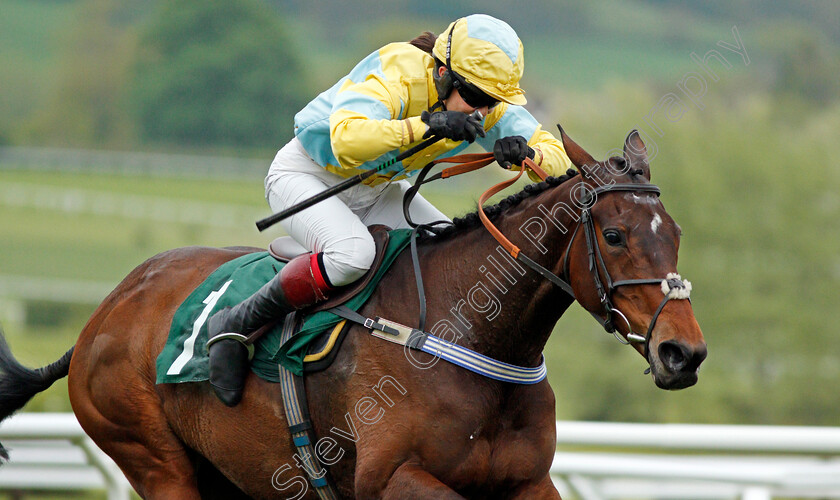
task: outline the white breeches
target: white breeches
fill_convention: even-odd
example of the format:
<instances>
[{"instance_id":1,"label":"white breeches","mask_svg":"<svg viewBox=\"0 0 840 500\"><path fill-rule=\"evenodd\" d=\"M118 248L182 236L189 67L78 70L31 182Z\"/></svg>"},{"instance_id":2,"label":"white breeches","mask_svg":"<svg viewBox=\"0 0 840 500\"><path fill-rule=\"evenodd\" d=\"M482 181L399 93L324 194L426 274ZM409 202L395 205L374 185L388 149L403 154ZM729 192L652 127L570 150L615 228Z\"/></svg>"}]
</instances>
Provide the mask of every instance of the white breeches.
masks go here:
<instances>
[{"instance_id":1,"label":"white breeches","mask_svg":"<svg viewBox=\"0 0 840 500\"><path fill-rule=\"evenodd\" d=\"M375 244L366 226L383 223L393 229L409 227L403 215L402 202L404 192L412 186L404 180L374 186L359 184L280 222L281 227L308 251L323 252L323 261L327 276L332 285L339 286L351 283L361 277L370 267L375 256ZM265 179L266 197L273 212L279 212L305 200L345 180L321 167L307 154L299 140L294 138L278 152ZM410 212L414 223L427 223L440 220L450 220L419 194L412 201Z\"/></svg>"}]
</instances>

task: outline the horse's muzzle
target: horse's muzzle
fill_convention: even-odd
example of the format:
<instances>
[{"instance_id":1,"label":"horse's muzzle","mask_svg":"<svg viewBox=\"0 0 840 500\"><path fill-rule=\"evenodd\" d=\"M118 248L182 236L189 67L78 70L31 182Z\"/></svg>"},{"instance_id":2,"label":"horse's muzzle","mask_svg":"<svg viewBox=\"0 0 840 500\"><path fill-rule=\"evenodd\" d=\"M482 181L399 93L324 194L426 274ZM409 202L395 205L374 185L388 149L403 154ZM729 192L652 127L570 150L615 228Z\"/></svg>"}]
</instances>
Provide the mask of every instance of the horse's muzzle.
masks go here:
<instances>
[{"instance_id":1,"label":"horse's muzzle","mask_svg":"<svg viewBox=\"0 0 840 500\"><path fill-rule=\"evenodd\" d=\"M700 365L707 356L707 350L705 342L694 346L689 346L682 342L671 340L660 342L657 349L658 363L651 359L651 361L655 384L662 389L676 390L692 386L698 381L697 373Z\"/></svg>"}]
</instances>

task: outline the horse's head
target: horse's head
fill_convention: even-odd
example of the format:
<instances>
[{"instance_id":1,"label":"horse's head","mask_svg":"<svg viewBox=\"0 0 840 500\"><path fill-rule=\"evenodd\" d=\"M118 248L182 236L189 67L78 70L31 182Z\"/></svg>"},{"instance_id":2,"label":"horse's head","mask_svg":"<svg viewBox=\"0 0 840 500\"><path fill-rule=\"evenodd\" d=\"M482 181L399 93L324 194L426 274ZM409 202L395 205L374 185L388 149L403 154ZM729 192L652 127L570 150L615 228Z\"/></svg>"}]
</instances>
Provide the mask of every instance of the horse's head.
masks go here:
<instances>
[{"instance_id":1,"label":"horse's head","mask_svg":"<svg viewBox=\"0 0 840 500\"><path fill-rule=\"evenodd\" d=\"M581 218L566 252L564 266L578 302L604 324L605 328L616 331L636 348L650 363L650 370L657 386L666 389L680 389L696 384L698 367L706 357L707 348L688 299L691 285L677 275L677 259L681 230L659 201L659 189L650 183L650 169L645 146L635 129L626 138L623 154L602 162L597 161L567 136L561 128L561 135L567 154L583 175L574 198L581 208Z\"/></svg>"}]
</instances>

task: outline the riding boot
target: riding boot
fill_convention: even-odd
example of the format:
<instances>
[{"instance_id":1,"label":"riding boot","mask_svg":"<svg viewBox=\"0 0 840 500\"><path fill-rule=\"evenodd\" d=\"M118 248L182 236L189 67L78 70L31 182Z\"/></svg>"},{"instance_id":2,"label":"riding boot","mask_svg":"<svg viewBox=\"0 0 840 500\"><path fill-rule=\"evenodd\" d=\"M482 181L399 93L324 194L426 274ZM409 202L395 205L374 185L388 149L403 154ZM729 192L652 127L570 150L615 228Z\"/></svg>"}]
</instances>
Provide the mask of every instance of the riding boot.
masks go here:
<instances>
[{"instance_id":1,"label":"riding boot","mask_svg":"<svg viewBox=\"0 0 840 500\"><path fill-rule=\"evenodd\" d=\"M280 320L289 312L326 300L328 293L332 288L325 277L320 259L322 254L308 254L296 257L289 261L274 278L247 299L235 306L222 309L215 313L208 321L209 380L218 398L229 407L237 405L241 399L248 372L249 362L253 354L253 345L246 340L248 336L263 326L275 320Z\"/></svg>"}]
</instances>

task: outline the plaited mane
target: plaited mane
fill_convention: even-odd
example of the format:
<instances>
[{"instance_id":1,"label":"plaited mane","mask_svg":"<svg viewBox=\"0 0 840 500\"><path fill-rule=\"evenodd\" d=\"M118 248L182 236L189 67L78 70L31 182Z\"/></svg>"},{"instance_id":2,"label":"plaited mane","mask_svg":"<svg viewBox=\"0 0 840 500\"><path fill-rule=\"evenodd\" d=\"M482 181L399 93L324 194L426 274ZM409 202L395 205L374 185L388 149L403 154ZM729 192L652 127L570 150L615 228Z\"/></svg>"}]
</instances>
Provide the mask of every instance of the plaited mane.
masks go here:
<instances>
[{"instance_id":1,"label":"plaited mane","mask_svg":"<svg viewBox=\"0 0 840 500\"><path fill-rule=\"evenodd\" d=\"M521 203L524 199L541 193L549 189L557 186L577 176L579 171L570 168L565 174L558 177L549 177L544 181L527 185L519 192L511 195L494 205L484 207L485 213L490 220L494 220L500 215L509 209ZM477 211L461 217L454 218L451 225L436 228L436 235L426 235L423 240L441 240L457 235L481 225L480 219Z\"/></svg>"}]
</instances>

